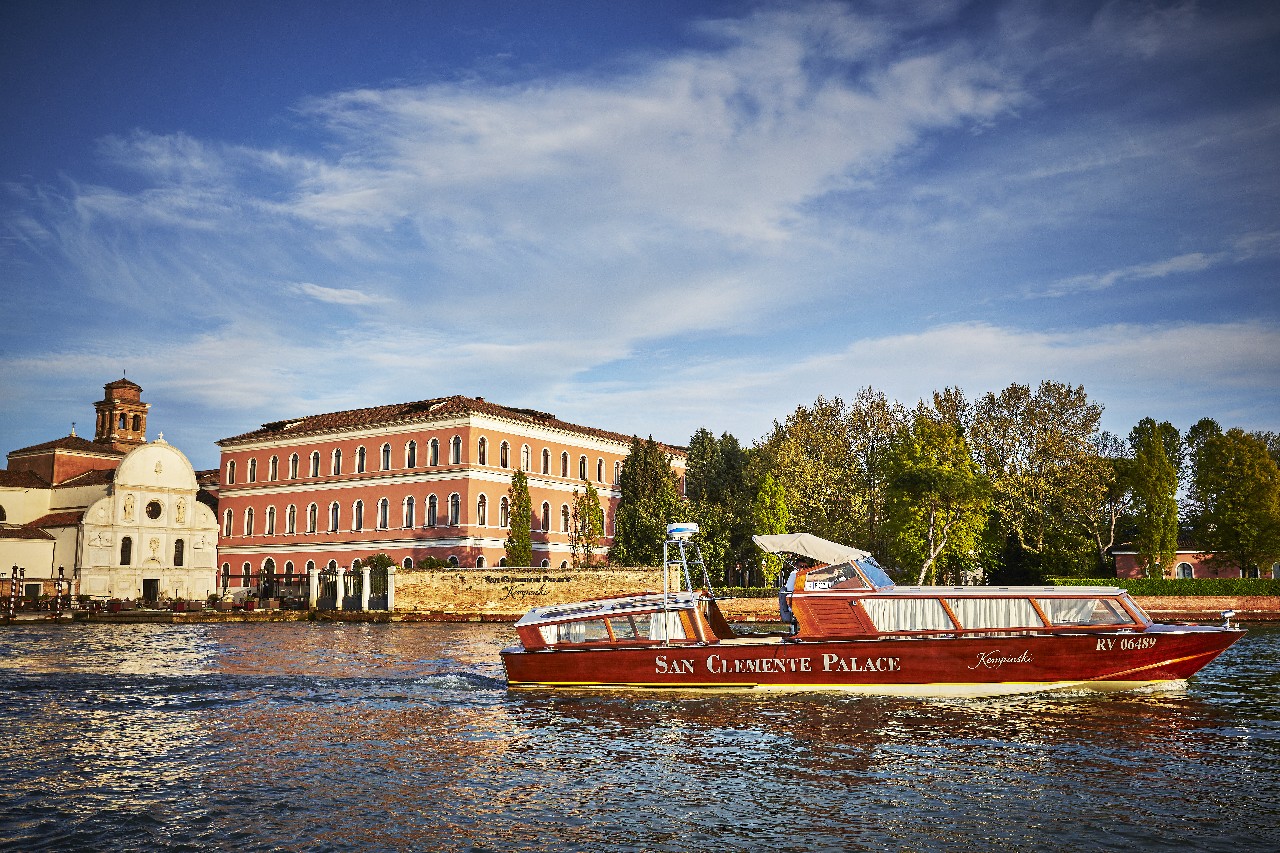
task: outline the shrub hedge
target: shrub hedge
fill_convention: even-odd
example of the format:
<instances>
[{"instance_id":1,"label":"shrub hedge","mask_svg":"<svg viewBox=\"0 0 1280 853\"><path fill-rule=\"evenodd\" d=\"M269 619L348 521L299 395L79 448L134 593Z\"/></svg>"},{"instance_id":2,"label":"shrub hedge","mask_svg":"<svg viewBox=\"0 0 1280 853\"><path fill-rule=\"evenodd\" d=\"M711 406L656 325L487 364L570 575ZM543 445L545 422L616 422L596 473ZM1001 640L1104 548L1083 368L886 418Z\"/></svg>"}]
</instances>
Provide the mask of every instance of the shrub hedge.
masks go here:
<instances>
[{"instance_id":1,"label":"shrub hedge","mask_svg":"<svg viewBox=\"0 0 1280 853\"><path fill-rule=\"evenodd\" d=\"M716 596L730 598L776 598L778 590L777 587L725 587L716 589Z\"/></svg>"},{"instance_id":2,"label":"shrub hedge","mask_svg":"<svg viewBox=\"0 0 1280 853\"><path fill-rule=\"evenodd\" d=\"M1058 586L1111 586L1123 588L1133 596L1280 596L1280 579L1258 578L1215 578L1169 579L1146 578L1132 579L1104 578L1050 578L1049 582Z\"/></svg>"}]
</instances>

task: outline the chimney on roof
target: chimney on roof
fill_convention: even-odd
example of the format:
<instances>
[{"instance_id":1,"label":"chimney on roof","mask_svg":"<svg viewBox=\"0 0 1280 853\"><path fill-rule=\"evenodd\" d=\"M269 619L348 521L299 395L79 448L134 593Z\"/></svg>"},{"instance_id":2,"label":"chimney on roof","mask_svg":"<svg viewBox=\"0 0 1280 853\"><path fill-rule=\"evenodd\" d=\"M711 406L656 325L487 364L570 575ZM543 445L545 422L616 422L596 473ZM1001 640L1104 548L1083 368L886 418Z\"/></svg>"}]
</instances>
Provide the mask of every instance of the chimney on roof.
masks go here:
<instances>
[{"instance_id":1,"label":"chimney on roof","mask_svg":"<svg viewBox=\"0 0 1280 853\"><path fill-rule=\"evenodd\" d=\"M485 402L484 397L478 397L475 399L479 402Z\"/></svg>"}]
</instances>

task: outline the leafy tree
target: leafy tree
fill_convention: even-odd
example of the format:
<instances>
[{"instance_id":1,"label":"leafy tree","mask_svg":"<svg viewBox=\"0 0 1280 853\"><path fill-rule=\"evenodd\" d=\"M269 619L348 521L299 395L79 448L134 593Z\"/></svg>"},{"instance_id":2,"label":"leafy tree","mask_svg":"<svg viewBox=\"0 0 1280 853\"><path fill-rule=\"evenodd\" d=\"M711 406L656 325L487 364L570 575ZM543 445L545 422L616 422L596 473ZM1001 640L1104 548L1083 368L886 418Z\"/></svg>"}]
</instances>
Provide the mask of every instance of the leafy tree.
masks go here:
<instances>
[{"instance_id":1,"label":"leafy tree","mask_svg":"<svg viewBox=\"0 0 1280 853\"><path fill-rule=\"evenodd\" d=\"M596 549L604 535L604 514L597 491L589 480L583 480L583 491L574 490L571 513L570 544L574 567L590 567L593 563Z\"/></svg>"},{"instance_id":2,"label":"leafy tree","mask_svg":"<svg viewBox=\"0 0 1280 853\"><path fill-rule=\"evenodd\" d=\"M734 572L750 562L754 553L750 540L750 505L753 492L749 483L749 454L730 433L725 433L717 440L707 429L699 429L690 440L686 476L686 493L694 521L700 526L700 549L711 579L717 584L741 582L742 578Z\"/></svg>"},{"instance_id":3,"label":"leafy tree","mask_svg":"<svg viewBox=\"0 0 1280 853\"><path fill-rule=\"evenodd\" d=\"M1094 483L1093 512L1083 520L1083 528L1095 544L1097 559L1096 568L1104 575L1113 572L1111 550L1117 543L1117 536L1123 532L1123 526L1128 518L1132 500L1129 478L1132 462L1127 444L1114 434L1102 430L1093 439L1094 454L1102 474L1101 478Z\"/></svg>"},{"instance_id":4,"label":"leafy tree","mask_svg":"<svg viewBox=\"0 0 1280 853\"><path fill-rule=\"evenodd\" d=\"M510 509L510 528L505 544L505 548L508 564L512 566L531 566L533 561L531 535L532 518L531 501L526 475L523 469L518 469L513 473L508 492L508 498Z\"/></svg>"},{"instance_id":5,"label":"leafy tree","mask_svg":"<svg viewBox=\"0 0 1280 853\"><path fill-rule=\"evenodd\" d=\"M678 520L687 512L684 501L679 497L670 457L652 437L645 441L633 437L627 458L623 462L619 486L620 496L616 514L616 530L609 560L617 565L660 565L666 525Z\"/></svg>"},{"instance_id":6,"label":"leafy tree","mask_svg":"<svg viewBox=\"0 0 1280 853\"><path fill-rule=\"evenodd\" d=\"M1176 556L1179 527L1177 498L1179 461L1182 457L1181 436L1169 422L1157 423L1152 418L1145 418L1130 432L1129 441L1132 452L1132 460L1127 467L1127 479L1132 493L1132 509L1135 532L1134 542L1140 563L1148 576L1163 577L1173 565Z\"/></svg>"},{"instance_id":7,"label":"leafy tree","mask_svg":"<svg viewBox=\"0 0 1280 853\"><path fill-rule=\"evenodd\" d=\"M1192 472L1189 493L1189 522L1199 547L1210 553L1208 563L1216 569L1231 567L1240 569L1242 576L1256 576L1280 558L1280 471L1262 439L1236 428L1223 433L1215 422L1204 418L1188 432Z\"/></svg>"},{"instance_id":8,"label":"leafy tree","mask_svg":"<svg viewBox=\"0 0 1280 853\"><path fill-rule=\"evenodd\" d=\"M1098 496L1098 484L1106 479L1107 466L1101 465L1092 447L1102 408L1089 400L1083 387L1044 380L1033 394L1027 385L1012 384L998 395L989 392L975 404L969 440L979 467L992 483L993 520L998 526L987 538L1008 553L1010 547L1033 556L1042 569L1047 560L1065 564L1091 561L1092 545L1085 537L1080 521L1092 516Z\"/></svg>"},{"instance_id":9,"label":"leafy tree","mask_svg":"<svg viewBox=\"0 0 1280 853\"><path fill-rule=\"evenodd\" d=\"M910 427L902 429L890 453L890 469L892 473L887 492L887 523L898 550L910 564L920 566L918 583L923 584L937 576L938 564L946 555L964 561L974 553L985 521L990 501L988 483L973 460L963 437L953 424L919 411Z\"/></svg>"},{"instance_id":10,"label":"leafy tree","mask_svg":"<svg viewBox=\"0 0 1280 853\"><path fill-rule=\"evenodd\" d=\"M752 527L755 535L772 535L790 532L791 524L785 490L771 475L766 475L755 498L752 508ZM773 554L764 554L760 562L762 578L766 586L776 584L783 565L781 558Z\"/></svg>"}]
</instances>

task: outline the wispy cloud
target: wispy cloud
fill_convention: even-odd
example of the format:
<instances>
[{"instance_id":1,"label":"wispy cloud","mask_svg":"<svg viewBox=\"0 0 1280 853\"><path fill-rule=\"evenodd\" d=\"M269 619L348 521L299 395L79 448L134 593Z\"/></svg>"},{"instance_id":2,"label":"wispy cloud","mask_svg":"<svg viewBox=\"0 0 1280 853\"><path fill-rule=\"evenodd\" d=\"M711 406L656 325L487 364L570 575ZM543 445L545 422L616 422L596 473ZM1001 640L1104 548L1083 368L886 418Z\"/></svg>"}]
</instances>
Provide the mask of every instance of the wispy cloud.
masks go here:
<instances>
[{"instance_id":1,"label":"wispy cloud","mask_svg":"<svg viewBox=\"0 0 1280 853\"><path fill-rule=\"evenodd\" d=\"M387 302L385 298L356 289L340 288L334 288L303 282L291 284L290 289L297 293L320 302L341 305L372 305Z\"/></svg>"}]
</instances>

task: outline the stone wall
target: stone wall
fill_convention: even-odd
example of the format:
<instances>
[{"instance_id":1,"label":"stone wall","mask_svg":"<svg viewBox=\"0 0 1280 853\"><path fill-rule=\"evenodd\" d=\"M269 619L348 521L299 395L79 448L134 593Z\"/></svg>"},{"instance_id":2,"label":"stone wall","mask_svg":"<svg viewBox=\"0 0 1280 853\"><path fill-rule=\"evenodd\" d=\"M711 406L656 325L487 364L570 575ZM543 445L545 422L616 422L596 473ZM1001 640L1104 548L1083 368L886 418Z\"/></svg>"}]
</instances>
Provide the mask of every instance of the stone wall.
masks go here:
<instances>
[{"instance_id":1,"label":"stone wall","mask_svg":"<svg viewBox=\"0 0 1280 853\"><path fill-rule=\"evenodd\" d=\"M413 612L425 615L484 617L491 619L517 619L532 607L610 597L643 591L662 591L663 580L661 568L613 568L569 569L492 567L427 570L399 570L396 574L395 604L397 612Z\"/></svg>"},{"instance_id":2,"label":"stone wall","mask_svg":"<svg viewBox=\"0 0 1280 853\"><path fill-rule=\"evenodd\" d=\"M1280 621L1280 596L1217 596L1141 597L1134 596L1135 601L1156 621L1220 621L1222 612L1229 609L1236 610L1234 621Z\"/></svg>"}]
</instances>

